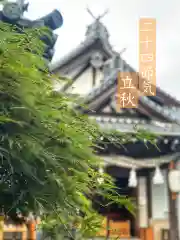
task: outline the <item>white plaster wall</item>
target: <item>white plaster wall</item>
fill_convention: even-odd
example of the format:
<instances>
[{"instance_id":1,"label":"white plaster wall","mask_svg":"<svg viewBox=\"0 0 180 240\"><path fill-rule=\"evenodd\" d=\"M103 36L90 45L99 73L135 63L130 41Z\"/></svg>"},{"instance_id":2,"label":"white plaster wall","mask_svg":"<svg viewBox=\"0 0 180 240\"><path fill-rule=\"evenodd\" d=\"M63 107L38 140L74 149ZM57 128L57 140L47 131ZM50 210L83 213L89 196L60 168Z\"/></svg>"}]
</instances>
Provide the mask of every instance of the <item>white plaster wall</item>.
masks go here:
<instances>
[{"instance_id":1,"label":"white plaster wall","mask_svg":"<svg viewBox=\"0 0 180 240\"><path fill-rule=\"evenodd\" d=\"M92 70L93 69L89 68L80 76L79 77L72 85L72 86L68 88L67 92L70 93L82 95L86 95L92 88Z\"/></svg>"},{"instance_id":2,"label":"white plaster wall","mask_svg":"<svg viewBox=\"0 0 180 240\"><path fill-rule=\"evenodd\" d=\"M169 206L168 199L168 194L167 177L165 169L162 173L164 177L164 184L158 185L154 185L152 181L151 183L152 195L152 220L164 220L168 219ZM151 177L152 180L154 174L154 172Z\"/></svg>"},{"instance_id":3,"label":"white plaster wall","mask_svg":"<svg viewBox=\"0 0 180 240\"><path fill-rule=\"evenodd\" d=\"M179 231L179 237L180 235L180 194L179 192L178 197L177 205L178 217ZM180 169L180 161L178 161L177 168Z\"/></svg>"},{"instance_id":4,"label":"white plaster wall","mask_svg":"<svg viewBox=\"0 0 180 240\"><path fill-rule=\"evenodd\" d=\"M83 74L77 78L75 82L67 89L67 92L70 93L82 95L85 95L90 92L93 86L92 71L92 67L89 67L89 68L85 70ZM73 70L69 73L64 75L63 72L58 71L54 74L57 74L57 76L64 76L68 79L73 81L73 77L79 72L79 68L81 68L81 65L80 67ZM96 73L96 85L93 87L99 87L103 79L104 75L102 70L98 70L97 68ZM54 81L53 84L55 89L58 90L59 90L69 82L66 81Z\"/></svg>"},{"instance_id":5,"label":"white plaster wall","mask_svg":"<svg viewBox=\"0 0 180 240\"><path fill-rule=\"evenodd\" d=\"M76 76L77 73L79 73L79 69L82 67L80 65L80 67L70 71L68 74L64 74L62 70L62 72L60 71L55 72L56 75L60 77L62 76L63 77L67 78L67 82L66 80L58 81L54 80L53 85L56 90L61 90L68 82L68 80L73 81L73 77ZM72 88L71 89L70 87L69 92L72 92ZM86 78L86 73L85 76Z\"/></svg>"},{"instance_id":6,"label":"white plaster wall","mask_svg":"<svg viewBox=\"0 0 180 240\"><path fill-rule=\"evenodd\" d=\"M139 223L140 227L148 227L148 215L147 198L146 200L147 196L147 185L146 183L147 181L145 177L140 177L138 181L138 199L139 207L138 205L139 211Z\"/></svg>"},{"instance_id":7,"label":"white plaster wall","mask_svg":"<svg viewBox=\"0 0 180 240\"><path fill-rule=\"evenodd\" d=\"M93 82L92 75L92 68L90 67L80 76L79 76L71 87L68 88L67 92L70 93L82 95L84 95L88 94L91 90L93 86L92 87ZM103 77L102 71L98 70L97 69L96 80L96 85L93 87L95 87L99 86Z\"/></svg>"},{"instance_id":8,"label":"white plaster wall","mask_svg":"<svg viewBox=\"0 0 180 240\"><path fill-rule=\"evenodd\" d=\"M96 74L96 86L99 86L102 82L104 75L102 71L97 69Z\"/></svg>"}]
</instances>

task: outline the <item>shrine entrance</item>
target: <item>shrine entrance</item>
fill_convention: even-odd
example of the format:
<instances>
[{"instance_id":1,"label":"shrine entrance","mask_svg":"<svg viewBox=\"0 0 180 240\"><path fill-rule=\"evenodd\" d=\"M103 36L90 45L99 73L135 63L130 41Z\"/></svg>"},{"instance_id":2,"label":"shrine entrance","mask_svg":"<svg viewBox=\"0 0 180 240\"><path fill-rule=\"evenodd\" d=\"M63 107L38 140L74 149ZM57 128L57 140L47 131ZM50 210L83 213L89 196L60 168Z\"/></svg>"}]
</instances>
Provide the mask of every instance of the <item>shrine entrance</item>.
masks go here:
<instances>
[{"instance_id":1,"label":"shrine entrance","mask_svg":"<svg viewBox=\"0 0 180 240\"><path fill-rule=\"evenodd\" d=\"M116 185L118 189L117 190L120 195L129 197L130 198L133 200L134 204L136 204L137 196L137 188L130 188L128 185L129 173L130 169L118 167L116 166L107 166L106 168L106 172L114 178L115 180ZM109 217L112 218L117 221L117 220L120 221L126 222L124 221L129 221L130 227L129 225L130 231L130 236L133 237L137 237L138 233L137 225L137 221L136 216L135 216L128 211L124 206L118 206L115 204L110 210Z\"/></svg>"},{"instance_id":2,"label":"shrine entrance","mask_svg":"<svg viewBox=\"0 0 180 240\"><path fill-rule=\"evenodd\" d=\"M116 235L118 235L122 237L137 237L139 232L139 229L138 229L136 216L135 216L127 210L124 206L120 206L116 204L111 204L113 205L106 207L108 208L100 208L98 209L101 214L104 215L107 220L106 227L112 229L105 235L109 235L109 237ZM126 196L134 200L134 204L136 204L137 194L137 188L132 188L128 187L129 169L117 167L118 166L108 166L105 168L105 172L106 172L114 178L117 188L118 193L122 196ZM98 199L99 203L102 199ZM114 230L117 233L113 233Z\"/></svg>"}]
</instances>

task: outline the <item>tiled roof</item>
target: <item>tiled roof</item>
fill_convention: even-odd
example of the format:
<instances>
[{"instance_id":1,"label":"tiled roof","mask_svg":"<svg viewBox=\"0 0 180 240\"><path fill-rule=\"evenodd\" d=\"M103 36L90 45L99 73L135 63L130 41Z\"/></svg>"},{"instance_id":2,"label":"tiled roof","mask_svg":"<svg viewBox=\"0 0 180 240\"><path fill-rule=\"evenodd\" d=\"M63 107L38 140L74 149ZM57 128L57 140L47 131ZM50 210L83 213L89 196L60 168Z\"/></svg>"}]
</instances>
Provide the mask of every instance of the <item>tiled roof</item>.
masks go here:
<instances>
[{"instance_id":1,"label":"tiled roof","mask_svg":"<svg viewBox=\"0 0 180 240\"><path fill-rule=\"evenodd\" d=\"M97 39L100 40L102 45L104 49L109 55L109 59L111 59L111 66L109 70L104 77L103 81L101 81L101 86L93 88L85 98L84 101L92 108L100 102L100 99L105 98L111 97L115 94L116 90L117 80L117 75L119 71L128 72L135 72L135 70L126 62L121 58L121 55L114 51L112 47L109 42L109 35L106 28L100 21L97 20L89 26L86 33L86 37L83 43L80 44L76 49L59 61L51 65L50 68L52 71L62 67L62 66L66 64L74 58L76 58L80 54L87 50L87 48L91 46ZM180 102L164 92L159 88L157 88L157 97L160 97L165 104L162 106L157 103L150 98L145 96L141 96L139 101L142 106L153 114L159 116L164 119L175 124L180 124Z\"/></svg>"}]
</instances>

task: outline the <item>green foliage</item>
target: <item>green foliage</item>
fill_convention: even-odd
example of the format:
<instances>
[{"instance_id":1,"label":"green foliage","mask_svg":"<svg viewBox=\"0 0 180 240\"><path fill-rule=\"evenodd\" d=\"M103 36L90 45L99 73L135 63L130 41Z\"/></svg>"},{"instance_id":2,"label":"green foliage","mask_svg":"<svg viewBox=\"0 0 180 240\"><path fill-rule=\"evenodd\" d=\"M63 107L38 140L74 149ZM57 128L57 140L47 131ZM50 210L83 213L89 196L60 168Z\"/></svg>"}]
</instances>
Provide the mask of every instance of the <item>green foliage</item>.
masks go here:
<instances>
[{"instance_id":1,"label":"green foliage","mask_svg":"<svg viewBox=\"0 0 180 240\"><path fill-rule=\"evenodd\" d=\"M158 147L156 143L156 139L160 137L155 134L156 133L149 132L143 129L139 129L135 128L133 133L120 132L115 130L114 130L103 132L101 137L98 141L103 147L107 146L109 143L113 144L119 148L121 147L124 148L126 143L133 143L135 139L136 140L139 141L143 141L147 148L148 148L147 142L148 143L155 146L158 150ZM103 137L103 141L101 140ZM147 141L144 141L145 140Z\"/></svg>"},{"instance_id":2,"label":"green foliage","mask_svg":"<svg viewBox=\"0 0 180 240\"><path fill-rule=\"evenodd\" d=\"M50 75L45 62L42 56L44 48L43 44L39 39L42 34L48 35L48 29L29 29L22 31L7 24L0 23L0 136L1 145L0 148L0 201L1 211L12 218L17 221L16 212L18 208L25 217L30 212L37 214L42 216L42 226L46 233L57 235L59 232L71 235L70 231L74 224L78 224L81 236L91 236L96 233L101 225L101 218L92 206L92 200L94 200L96 195L102 196L106 201L106 206L115 203L123 205L133 214L134 208L131 200L119 195L111 177L106 174L100 175L96 170L101 162L100 158L95 154L94 150L96 146L95 142L100 142L102 136L110 141L121 144L121 136L118 132L105 133L100 130L97 125L88 119L88 117L81 114L74 109L74 104L76 99L68 97L65 93L58 93L53 90L53 80L57 80L57 76ZM104 178L103 184L98 184L98 178ZM142 136L136 135L139 139Z\"/></svg>"},{"instance_id":3,"label":"green foliage","mask_svg":"<svg viewBox=\"0 0 180 240\"><path fill-rule=\"evenodd\" d=\"M86 118L75 112L69 105L69 101L66 96L55 93L52 88L52 81L46 68L44 61L41 57L43 50L43 45L38 39L40 32L36 30L27 30L22 33L16 33L11 26L7 25L1 23L0 28L1 33L0 52L0 96L1 100L0 104L1 118L0 134L1 142L1 165L7 169L6 182L4 191L17 199L17 195L24 195L19 200L19 208L23 205L21 199L26 200L26 196L29 203L37 210L42 205L51 208L50 201L55 207L56 199L59 204L59 197L64 201L63 196L66 197L70 191L75 192L76 187L72 190L74 186L73 173L70 168L75 169L80 172L85 172L88 168L90 163L94 164L97 160L91 148L92 144L91 135L96 138L96 127L89 123ZM17 188L21 182L22 188ZM18 184L16 184L16 176L18 179Z\"/></svg>"},{"instance_id":4,"label":"green foliage","mask_svg":"<svg viewBox=\"0 0 180 240\"><path fill-rule=\"evenodd\" d=\"M111 201L123 204L132 210L132 205L128 200L124 199L117 195L109 176L104 176L105 180L103 184L97 185L97 173L95 170L100 163L100 159L94 154L95 141L102 136L102 132L98 129L97 125L88 120L88 117L81 114L74 110L73 104L74 100L62 93L58 93L53 90L52 82L57 76L50 75L45 62L42 56L44 45L38 38L43 34L49 35L47 29L29 29L22 31L7 24L0 23L0 135L1 144L0 149L0 201L1 211L15 220L17 220L16 213L17 209L25 216L30 212L42 215L43 221L42 227L48 232L63 230L67 232L72 228L72 224L77 221L81 226L80 230L83 235L89 236L99 228L101 219L92 207L92 199L95 194L99 194ZM79 208L80 214L76 213Z\"/></svg>"}]
</instances>

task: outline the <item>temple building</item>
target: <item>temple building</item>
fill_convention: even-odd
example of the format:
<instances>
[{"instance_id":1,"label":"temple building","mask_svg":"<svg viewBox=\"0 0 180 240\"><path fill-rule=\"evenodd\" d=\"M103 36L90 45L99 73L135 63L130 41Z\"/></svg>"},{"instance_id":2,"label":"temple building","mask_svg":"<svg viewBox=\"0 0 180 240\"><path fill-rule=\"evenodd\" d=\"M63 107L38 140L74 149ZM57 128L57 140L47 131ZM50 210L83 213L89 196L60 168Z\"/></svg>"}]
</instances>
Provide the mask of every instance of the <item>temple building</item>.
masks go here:
<instances>
[{"instance_id":1,"label":"temple building","mask_svg":"<svg viewBox=\"0 0 180 240\"><path fill-rule=\"evenodd\" d=\"M100 127L109 130L111 129L126 133L133 133L135 131L135 126L153 133L158 136L155 140L156 144L149 143L145 140L134 138L122 147L116 145L111 143L105 145L98 153L104 160L105 166L105 170L115 178L121 194L127 195L135 199L137 206L137 213L135 218L123 208L112 207L104 213L110 221L121 222L125 226L127 222L129 227L128 233L119 233L119 236L129 237L129 236L144 240L178 240L179 238L177 229L180 228L180 197L179 190L175 193L174 197L169 187L168 176L170 161L172 169L177 165L180 140L180 102L157 87L155 96L148 97L144 96L140 97L138 107L131 109L117 109L116 102L117 77L119 72L125 72L134 73L135 71L126 61L122 59L121 54L114 51L109 41L109 34L106 28L102 23L100 18L98 18L87 28L84 41L71 52L60 60L51 65L51 70L55 73L72 79L72 81L55 87L60 90L72 94L79 94L88 108L84 112L88 114L90 118L96 120ZM176 233L176 237L172 238L172 227Z\"/></svg>"}]
</instances>

